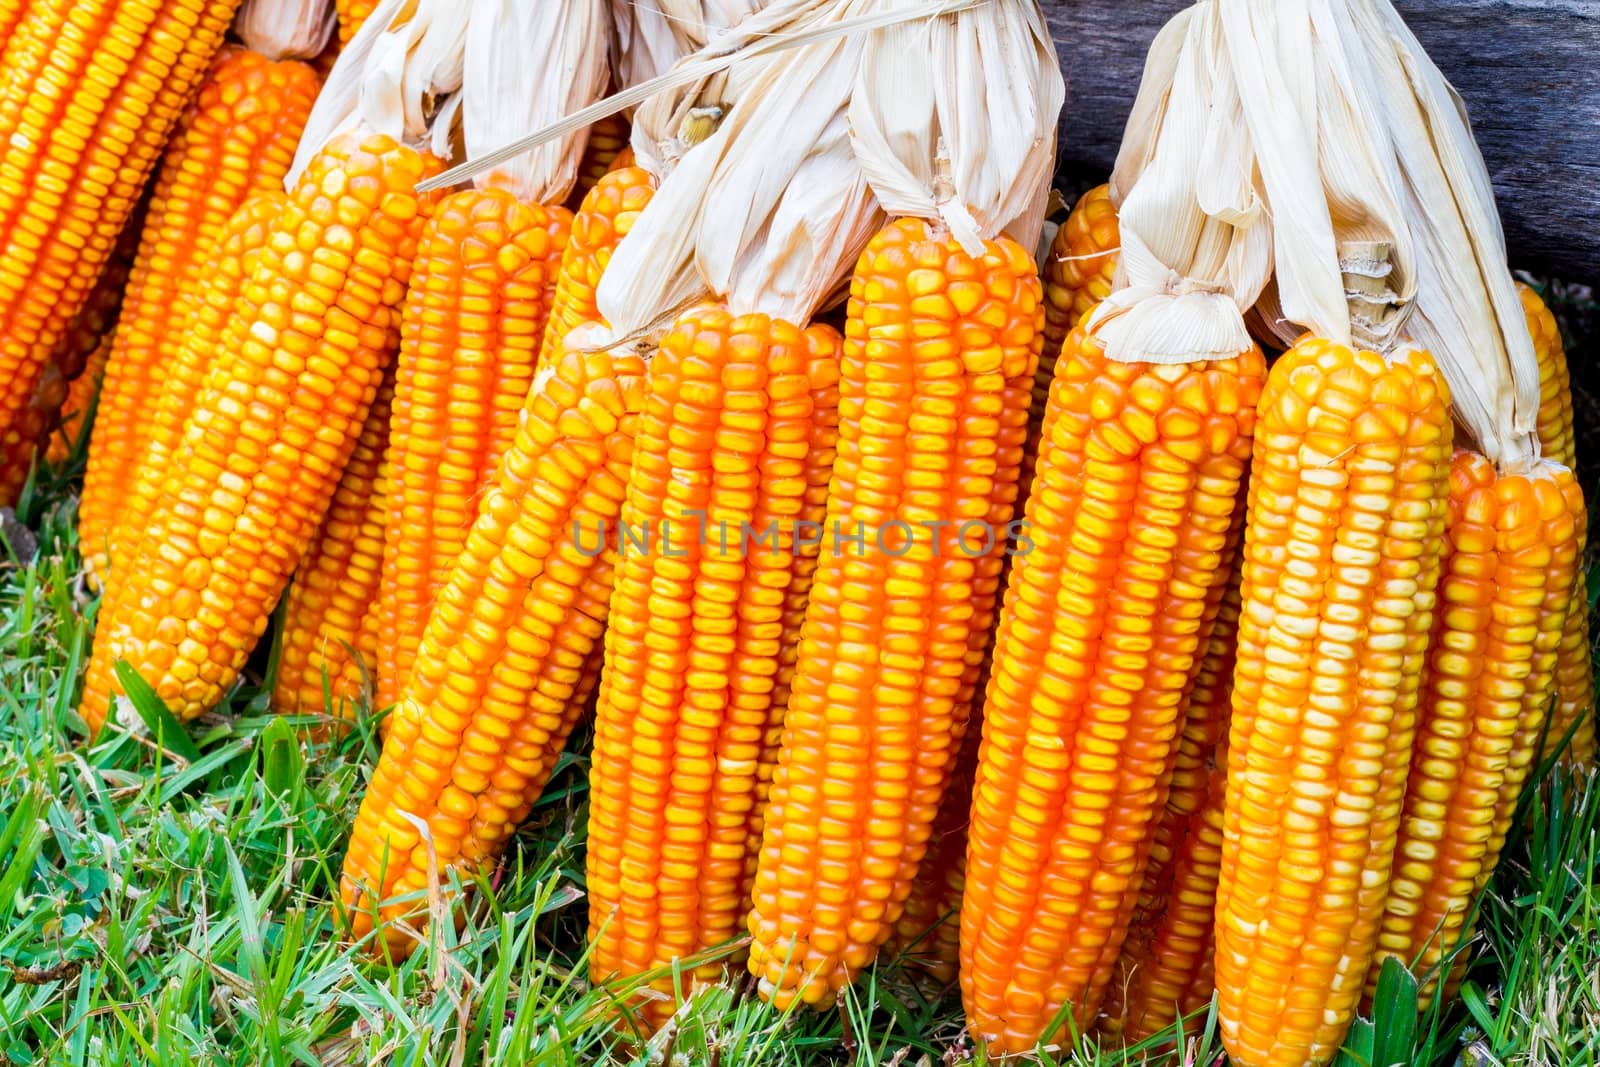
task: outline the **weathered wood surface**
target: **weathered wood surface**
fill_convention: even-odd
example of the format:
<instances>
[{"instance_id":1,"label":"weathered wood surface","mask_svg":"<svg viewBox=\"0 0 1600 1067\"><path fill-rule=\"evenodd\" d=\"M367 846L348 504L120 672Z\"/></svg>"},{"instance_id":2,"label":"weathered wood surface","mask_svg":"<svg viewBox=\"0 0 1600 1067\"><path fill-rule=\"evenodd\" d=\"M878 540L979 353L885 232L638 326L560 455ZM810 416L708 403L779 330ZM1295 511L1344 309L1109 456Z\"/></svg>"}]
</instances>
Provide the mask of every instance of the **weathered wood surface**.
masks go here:
<instances>
[{"instance_id":1,"label":"weathered wood surface","mask_svg":"<svg viewBox=\"0 0 1600 1067\"><path fill-rule=\"evenodd\" d=\"M1552 272L1575 281L1600 282L1600 0L1396 0L1397 6L1438 65L1465 99L1495 187L1514 267ZM1110 169L1137 86L1146 50L1159 27L1189 0L1043 0L1068 83L1062 142L1063 168L1074 176L1102 175Z\"/></svg>"}]
</instances>

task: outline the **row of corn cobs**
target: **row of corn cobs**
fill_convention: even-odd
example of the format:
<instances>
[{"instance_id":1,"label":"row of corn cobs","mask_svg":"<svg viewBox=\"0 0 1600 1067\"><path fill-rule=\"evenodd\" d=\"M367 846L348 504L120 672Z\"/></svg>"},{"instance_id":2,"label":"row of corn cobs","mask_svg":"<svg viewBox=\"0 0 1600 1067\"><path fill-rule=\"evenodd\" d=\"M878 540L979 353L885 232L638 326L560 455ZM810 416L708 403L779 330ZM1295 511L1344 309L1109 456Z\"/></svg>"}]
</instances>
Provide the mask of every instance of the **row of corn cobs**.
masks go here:
<instances>
[{"instance_id":1,"label":"row of corn cobs","mask_svg":"<svg viewBox=\"0 0 1600 1067\"><path fill-rule=\"evenodd\" d=\"M394 954L414 944L437 869L486 870L531 808L579 716L597 703L587 864L595 979L650 973L670 993L672 964L750 931L750 968L776 1002L826 1003L891 941L939 979L959 978L973 1030L996 1052L1025 1050L1074 1026L1138 1040L1219 994L1236 1061L1252 1066L1327 1058L1386 954L1447 980L1472 899L1492 870L1540 739L1573 734L1572 754L1593 757L1581 495L1569 476L1505 476L1452 442L1446 392L1424 354L1395 362L1309 337L1271 364L1257 351L1203 365L1117 364L1077 325L1111 285L1118 230L1104 187L1086 195L1057 234L1040 279L1031 254L1002 237L974 257L918 220L880 230L856 266L843 333L711 308L686 311L649 358L565 347L565 333L594 317L598 276L652 195L652 179L597 128L578 211L477 189L436 199L413 189L436 164L386 137L338 138L280 191L320 81L315 66L221 43L233 3L31 2L8 25L0 213L8 228L0 402L6 492L15 494L39 451L58 460L100 383L80 509L81 548L105 589L81 711L94 732L113 714L116 661L126 660L182 719L214 709L233 685L288 586L273 706L291 713L392 708L385 746L351 839L343 883L353 933ZM1559 336L1549 311L1522 289L1546 384L1539 431L1547 456L1572 467L1572 412ZM122 54L81 30L87 8L120 33L181 46ZM778 524L770 551L695 536L703 518L735 530ZM688 553L620 551L617 524L667 531ZM1241 885L1275 914L1212 919ZM933 543L871 544L893 524L941 529ZM1002 529L1020 514L1030 546L1007 565ZM105 75L36 94L69 67ZM655 1023L673 1010L659 997L637 1005ZM1284 880L1278 858L1293 852L1304 879Z\"/></svg>"}]
</instances>

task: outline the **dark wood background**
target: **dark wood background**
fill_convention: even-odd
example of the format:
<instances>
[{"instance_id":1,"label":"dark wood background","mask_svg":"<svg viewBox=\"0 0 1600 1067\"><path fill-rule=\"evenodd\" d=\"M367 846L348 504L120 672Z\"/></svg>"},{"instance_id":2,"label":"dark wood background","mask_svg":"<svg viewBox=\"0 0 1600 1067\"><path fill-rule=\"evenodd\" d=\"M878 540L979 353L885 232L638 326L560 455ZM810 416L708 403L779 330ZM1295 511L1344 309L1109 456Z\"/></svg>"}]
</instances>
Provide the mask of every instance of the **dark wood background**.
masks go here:
<instances>
[{"instance_id":1,"label":"dark wood background","mask_svg":"<svg viewBox=\"0 0 1600 1067\"><path fill-rule=\"evenodd\" d=\"M1437 64L1464 97L1496 189L1513 266L1591 283L1600 282L1600 0L1396 0L1397 6ZM1061 146L1065 178L1085 184L1109 173L1138 84L1145 53L1158 28L1189 0L1043 0L1068 83Z\"/></svg>"}]
</instances>

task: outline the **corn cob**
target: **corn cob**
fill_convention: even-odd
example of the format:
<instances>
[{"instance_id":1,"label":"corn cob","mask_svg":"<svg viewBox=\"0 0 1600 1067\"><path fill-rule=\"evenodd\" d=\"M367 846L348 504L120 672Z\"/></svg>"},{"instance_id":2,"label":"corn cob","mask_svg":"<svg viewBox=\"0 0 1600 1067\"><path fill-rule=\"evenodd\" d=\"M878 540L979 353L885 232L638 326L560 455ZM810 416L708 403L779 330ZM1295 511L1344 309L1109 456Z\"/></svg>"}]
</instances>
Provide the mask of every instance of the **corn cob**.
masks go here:
<instances>
[{"instance_id":1,"label":"corn cob","mask_svg":"<svg viewBox=\"0 0 1600 1067\"><path fill-rule=\"evenodd\" d=\"M112 337L106 336L92 353L81 371L68 385L66 395L60 407L58 423L48 438L45 454L46 461L59 465L69 459L79 444L87 427L87 418L96 401L97 394L113 343Z\"/></svg>"},{"instance_id":2,"label":"corn cob","mask_svg":"<svg viewBox=\"0 0 1600 1067\"><path fill-rule=\"evenodd\" d=\"M976 780L962 918L962 985L970 1026L992 1052L1021 1052L1055 1036L1046 1029L1066 1006L1080 1031L1094 1020L1127 931L1173 764L1184 697L1196 675L1226 578L1229 541L1249 453L1255 405L1266 367L1258 349L1212 363L1164 365L1113 362L1079 324L1066 340L1052 390L1027 522L1034 551L1013 561L985 709L984 746Z\"/></svg>"},{"instance_id":3,"label":"corn cob","mask_svg":"<svg viewBox=\"0 0 1600 1067\"><path fill-rule=\"evenodd\" d=\"M625 151L629 151L630 123L625 115L618 113L600 119L590 127L587 143L575 185L569 196L568 205L575 211L579 210L589 193L606 175L619 168L616 162Z\"/></svg>"},{"instance_id":4,"label":"corn cob","mask_svg":"<svg viewBox=\"0 0 1600 1067\"><path fill-rule=\"evenodd\" d=\"M1556 703L1546 735L1545 747L1553 747L1571 732L1572 737L1564 758L1577 766L1592 766L1596 756L1593 656L1590 640L1588 588L1580 543L1571 606L1564 629L1556 683ZM1576 469L1574 415L1568 366L1559 327L1553 315L1535 290L1519 282L1517 287L1539 362L1541 391L1538 418L1538 435L1544 456L1570 469Z\"/></svg>"},{"instance_id":5,"label":"corn cob","mask_svg":"<svg viewBox=\"0 0 1600 1067\"><path fill-rule=\"evenodd\" d=\"M1040 419L1048 401L1055 363L1068 333L1084 315L1110 294L1118 262L1119 230L1116 209L1111 202L1109 185L1101 184L1084 193L1055 234L1043 271L1045 302L1044 344L1033 390L1034 419Z\"/></svg>"},{"instance_id":6,"label":"corn cob","mask_svg":"<svg viewBox=\"0 0 1600 1067\"><path fill-rule=\"evenodd\" d=\"M197 403L209 371L223 343L224 334L271 233L289 201L285 193L275 190L254 193L233 215L218 234L199 274L205 282L192 290L184 313L181 343L171 361L161 368L162 377L153 410L143 413L144 454L130 473L133 482L115 519L116 529L91 540L85 533L80 513L80 542L85 553L111 560L113 573L131 567L131 555L162 498L167 470L180 447L185 423Z\"/></svg>"},{"instance_id":7,"label":"corn cob","mask_svg":"<svg viewBox=\"0 0 1600 1067\"><path fill-rule=\"evenodd\" d=\"M1054 237L1043 271L1045 302L1044 345L1033 385L1028 438L1020 481L1024 499L1031 489L1056 362L1068 334L1081 318L1109 295L1118 260L1119 229L1116 211L1111 202L1108 185L1100 185L1084 193Z\"/></svg>"},{"instance_id":8,"label":"corn cob","mask_svg":"<svg viewBox=\"0 0 1600 1067\"><path fill-rule=\"evenodd\" d=\"M389 488L381 583L378 599L377 708L392 707L409 674L435 593L448 577L473 522L482 489L515 436L518 418L531 384L560 260L572 222L565 208L523 203L503 189L470 189L443 199L423 232L403 312L392 425L388 446Z\"/></svg>"},{"instance_id":9,"label":"corn cob","mask_svg":"<svg viewBox=\"0 0 1600 1067\"><path fill-rule=\"evenodd\" d=\"M26 406L54 349L93 287L137 201L169 131L220 42L238 0L34 0L18 23L4 51L6 77L0 87L0 142L8 146L0 167L0 346L0 453L11 451L19 437L16 418Z\"/></svg>"},{"instance_id":10,"label":"corn cob","mask_svg":"<svg viewBox=\"0 0 1600 1067\"><path fill-rule=\"evenodd\" d=\"M338 20L338 43L341 48L347 46L366 20L378 8L379 0L336 0L335 4Z\"/></svg>"},{"instance_id":11,"label":"corn cob","mask_svg":"<svg viewBox=\"0 0 1600 1067\"><path fill-rule=\"evenodd\" d=\"M912 884L901 915L886 946L891 952L903 945L914 945L913 963L941 985L956 981L959 963L959 911L964 893L967 833L982 724L970 720L962 724L956 735L959 745L951 779L936 811L928 848ZM972 581L973 614L968 631L968 648L955 697L956 707L970 709L971 719L979 718L980 700L992 666L993 639L1001 586L1009 558L1002 549L977 556ZM1009 468L1012 450L1026 438L1028 415L1025 398L1006 390L998 442L1001 462ZM994 531L1009 530L1022 490L1019 482L997 478L990 499L990 512L984 520ZM1028 457L1026 446L1016 457L1020 469L1026 469Z\"/></svg>"},{"instance_id":12,"label":"corn cob","mask_svg":"<svg viewBox=\"0 0 1600 1067\"><path fill-rule=\"evenodd\" d=\"M386 499L384 452L389 435L393 385L392 374L381 385L321 526L292 582L287 598L279 660L272 695L272 708L286 714L323 710L348 719L370 694L368 685L376 659L379 614L376 609L383 552Z\"/></svg>"},{"instance_id":13,"label":"corn cob","mask_svg":"<svg viewBox=\"0 0 1600 1067\"><path fill-rule=\"evenodd\" d=\"M841 375L840 440L819 563L804 628L755 881L750 967L764 995L779 1005L825 1002L870 963L895 926L923 855L970 707L960 697L971 692L1000 568L1026 427L1026 401L1038 352L1042 294L1030 254L1006 237L989 243L976 259L918 219L901 219L881 229L861 255L853 278ZM991 604L977 604L988 584Z\"/></svg>"},{"instance_id":14,"label":"corn cob","mask_svg":"<svg viewBox=\"0 0 1600 1067\"><path fill-rule=\"evenodd\" d=\"M791 605L804 600L813 574L837 430L839 334L825 326L802 329L764 315L734 315L719 306L687 312L663 340L650 368L650 399L639 427L622 522L653 541L642 551L625 548L616 576L599 697L590 788L587 883L590 905L591 973L596 981L661 968L737 936L746 914L762 822L756 796L778 755L773 739L786 709L775 702L782 652L800 640ZM647 1019L658 1026L673 1009L671 974L653 984L669 998L642 1005ZM722 965L712 962L684 976L691 982L716 981Z\"/></svg>"},{"instance_id":15,"label":"corn cob","mask_svg":"<svg viewBox=\"0 0 1600 1067\"><path fill-rule=\"evenodd\" d=\"M1540 397L1537 432L1544 458L1571 469L1575 469L1576 458L1573 403L1568 365L1558 324L1552 313L1534 288L1519 282L1516 286L1540 368Z\"/></svg>"},{"instance_id":16,"label":"corn cob","mask_svg":"<svg viewBox=\"0 0 1600 1067\"><path fill-rule=\"evenodd\" d=\"M55 350L52 359L67 379L75 380L116 330L128 283L137 254L153 188L152 183L122 231L110 257L94 287Z\"/></svg>"},{"instance_id":17,"label":"corn cob","mask_svg":"<svg viewBox=\"0 0 1600 1067\"><path fill-rule=\"evenodd\" d=\"M1571 587L1583 507L1571 472L1553 464L1530 475L1498 475L1489 460L1469 451L1457 451L1452 466L1443 576L1428 668L1424 678L1418 736L1378 952L1367 981L1370 997L1384 956L1395 955L1423 975L1423 1005L1439 981L1439 964L1465 940L1472 901L1495 868L1505 829L1496 827L1502 810L1508 825L1549 703L1565 611L1560 595Z\"/></svg>"},{"instance_id":18,"label":"corn cob","mask_svg":"<svg viewBox=\"0 0 1600 1067\"><path fill-rule=\"evenodd\" d=\"M150 434L151 414L184 338L184 324L202 280L202 268L225 224L252 191L280 188L318 90L319 80L308 64L273 61L232 45L217 55L195 100L181 118L161 166L127 290L126 310L119 323L92 436L79 511L79 533L92 571L103 577L108 562L126 566L128 559L115 534L137 481Z\"/></svg>"},{"instance_id":19,"label":"corn cob","mask_svg":"<svg viewBox=\"0 0 1600 1067\"><path fill-rule=\"evenodd\" d=\"M1222 846L1227 750L1225 740L1212 753L1202 771L1195 810L1183 815L1168 806L1154 837L1151 857L1161 859L1159 880L1146 877L1120 968L1126 986L1118 992L1116 1008L1108 1013L1105 1029L1134 1044L1171 1029L1175 1021L1205 1010L1214 992L1214 915Z\"/></svg>"},{"instance_id":20,"label":"corn cob","mask_svg":"<svg viewBox=\"0 0 1600 1067\"><path fill-rule=\"evenodd\" d=\"M420 908L390 898L426 887L431 865L472 873L492 864L519 822L526 817L556 761L583 701L574 697L606 623L616 552L616 528L630 468L635 427L646 398L645 364L637 355L570 354L537 378L515 440L495 475L455 570L440 594L353 830L340 885L355 936L371 933L375 915L387 923L381 939L390 952L405 952L408 937L392 921ZM407 815L428 826L425 841Z\"/></svg>"},{"instance_id":21,"label":"corn cob","mask_svg":"<svg viewBox=\"0 0 1600 1067\"><path fill-rule=\"evenodd\" d=\"M928 850L914 880L903 911L883 952L945 987L957 980L959 960L959 913L964 887L967 832L982 724L970 720L932 828Z\"/></svg>"},{"instance_id":22,"label":"corn cob","mask_svg":"<svg viewBox=\"0 0 1600 1067\"><path fill-rule=\"evenodd\" d=\"M1131 1042L1139 1042L1169 1027L1177 1017L1202 1009L1212 994L1213 921L1226 765L1223 751L1229 722L1240 598L1237 550L1243 534L1244 507L1235 511L1236 534L1231 532L1229 554L1236 559L1217 605L1204 655L1184 704L1183 730L1178 740L1165 807L1155 832L1129 929L1106 1000L1102 1030Z\"/></svg>"},{"instance_id":23,"label":"corn cob","mask_svg":"<svg viewBox=\"0 0 1600 1067\"><path fill-rule=\"evenodd\" d=\"M159 504L100 616L81 711L94 732L110 711L112 663L124 657L180 719L191 718L218 704L235 679L321 520L354 445L398 336L399 307L428 203L414 189L434 164L385 135L343 134L319 152L295 186L235 309L166 475Z\"/></svg>"},{"instance_id":24,"label":"corn cob","mask_svg":"<svg viewBox=\"0 0 1600 1067\"><path fill-rule=\"evenodd\" d=\"M1216 971L1223 1039L1240 1067L1299 1067L1327 1061L1345 1037L1374 951L1399 824L1422 672L1434 610L1451 442L1448 389L1430 356L1410 348L1389 359L1310 336L1276 362L1261 400L1250 487L1217 924Z\"/></svg>"},{"instance_id":25,"label":"corn cob","mask_svg":"<svg viewBox=\"0 0 1600 1067\"><path fill-rule=\"evenodd\" d=\"M616 246L625 237L654 194L654 180L647 170L635 166L608 173L585 197L572 222L571 237L562 256L560 273L540 349L540 367L560 355L565 334L583 323L602 320L596 305L596 288Z\"/></svg>"},{"instance_id":26,"label":"corn cob","mask_svg":"<svg viewBox=\"0 0 1600 1067\"><path fill-rule=\"evenodd\" d=\"M125 226L107 264L78 314L56 345L8 449L0 459L0 502L14 499L24 483L41 441L45 442L45 460L56 462L66 459L71 447L59 431L68 413L64 408L73 398L71 384L81 380L86 366L102 348L102 342L115 327L144 216L143 202ZM78 390L94 388L94 379Z\"/></svg>"}]
</instances>

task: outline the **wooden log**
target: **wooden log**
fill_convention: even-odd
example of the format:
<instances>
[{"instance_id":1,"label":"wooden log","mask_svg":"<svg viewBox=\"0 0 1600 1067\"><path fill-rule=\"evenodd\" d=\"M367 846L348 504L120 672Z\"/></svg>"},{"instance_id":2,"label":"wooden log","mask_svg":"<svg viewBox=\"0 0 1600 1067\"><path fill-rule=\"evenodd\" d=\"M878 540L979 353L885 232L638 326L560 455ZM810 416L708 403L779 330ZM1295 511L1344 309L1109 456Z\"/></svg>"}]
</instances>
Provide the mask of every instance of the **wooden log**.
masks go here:
<instances>
[{"instance_id":1,"label":"wooden log","mask_svg":"<svg viewBox=\"0 0 1600 1067\"><path fill-rule=\"evenodd\" d=\"M1465 100L1497 194L1513 266L1551 273L1576 281L1600 281L1600 3L1595 0L1396 0L1397 6L1434 60ZM1063 174L1069 181L1103 177L1110 170L1137 87L1147 47L1162 23L1188 4L1183 0L1043 0L1069 86L1061 141Z\"/></svg>"}]
</instances>

